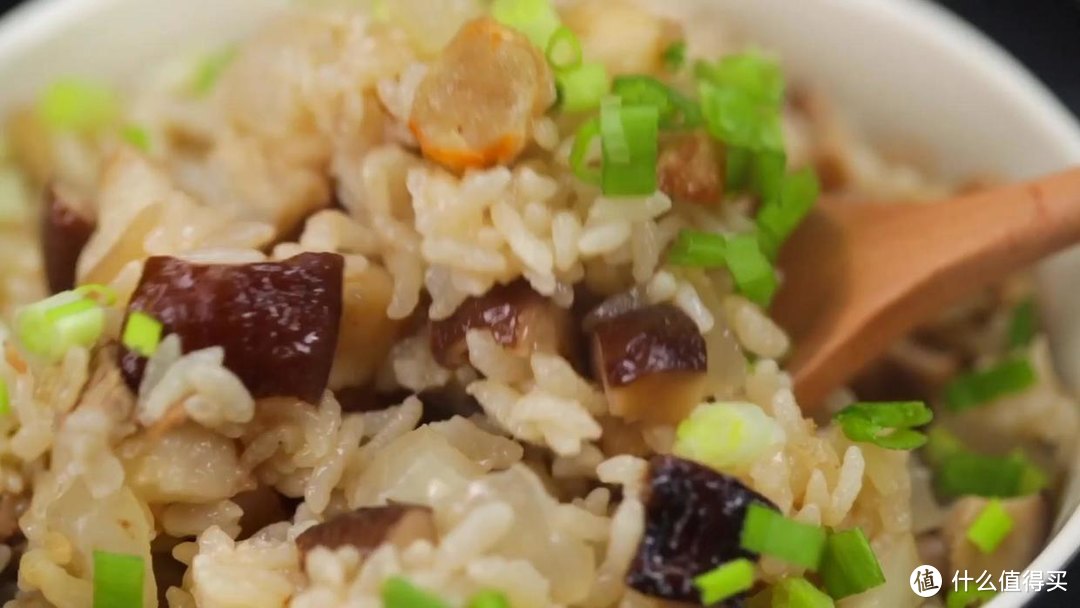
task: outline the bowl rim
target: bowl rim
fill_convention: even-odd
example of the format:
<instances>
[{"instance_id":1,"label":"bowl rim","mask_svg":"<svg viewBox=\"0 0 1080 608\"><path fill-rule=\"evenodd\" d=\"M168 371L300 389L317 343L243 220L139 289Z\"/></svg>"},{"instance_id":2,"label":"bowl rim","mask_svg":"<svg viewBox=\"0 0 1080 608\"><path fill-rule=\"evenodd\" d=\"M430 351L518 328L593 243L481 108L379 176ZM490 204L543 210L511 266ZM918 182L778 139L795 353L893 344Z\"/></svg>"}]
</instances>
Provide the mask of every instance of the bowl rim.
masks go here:
<instances>
[{"instance_id":1,"label":"bowl rim","mask_svg":"<svg viewBox=\"0 0 1080 608\"><path fill-rule=\"evenodd\" d=\"M879 13L904 28L911 28L941 44L943 49L963 59L999 89L1002 95L1011 97L1037 120L1040 129L1050 133L1061 148L1060 153L1064 161L1080 163L1080 123L1053 92L1013 56L986 35L945 8L926 0L879 0L878 2L856 3L860 10ZM94 13L133 0L28 0L8 11L0 20L0 63ZM1026 569L1048 571L1057 567L1064 568L1075 554L1080 553L1080 507L1078 507ZM998 594L988 606L1002 608L1021 605L1036 594L1031 592ZM1080 476L1080 463L1077 463L1073 476ZM823 2L838 2L844 0L819 0Z\"/></svg>"}]
</instances>

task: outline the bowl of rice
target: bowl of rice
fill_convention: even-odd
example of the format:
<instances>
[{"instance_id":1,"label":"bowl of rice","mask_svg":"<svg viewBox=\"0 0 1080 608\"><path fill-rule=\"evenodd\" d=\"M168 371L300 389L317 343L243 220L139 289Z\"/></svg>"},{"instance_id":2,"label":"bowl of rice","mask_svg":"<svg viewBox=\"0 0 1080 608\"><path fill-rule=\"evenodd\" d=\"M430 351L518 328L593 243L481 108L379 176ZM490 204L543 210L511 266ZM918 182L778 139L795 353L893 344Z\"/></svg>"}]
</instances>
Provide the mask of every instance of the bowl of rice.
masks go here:
<instances>
[{"instance_id":1,"label":"bowl of rice","mask_svg":"<svg viewBox=\"0 0 1080 608\"><path fill-rule=\"evenodd\" d=\"M1065 566L1080 541L1078 464L1080 355L1080 254L1066 253L1021 276L1010 276L907 336L810 418L801 411L784 366L793 344L768 313L784 278L774 262L785 241L818 200L922 202L1060 169L1080 160L1080 129L1048 92L992 44L927 3L531 0L229 0L36 0L0 21L0 111L0 596L8 607L293 607L482 608L722 606L786 608L1020 605L1037 594L1066 594Z\"/></svg>"}]
</instances>

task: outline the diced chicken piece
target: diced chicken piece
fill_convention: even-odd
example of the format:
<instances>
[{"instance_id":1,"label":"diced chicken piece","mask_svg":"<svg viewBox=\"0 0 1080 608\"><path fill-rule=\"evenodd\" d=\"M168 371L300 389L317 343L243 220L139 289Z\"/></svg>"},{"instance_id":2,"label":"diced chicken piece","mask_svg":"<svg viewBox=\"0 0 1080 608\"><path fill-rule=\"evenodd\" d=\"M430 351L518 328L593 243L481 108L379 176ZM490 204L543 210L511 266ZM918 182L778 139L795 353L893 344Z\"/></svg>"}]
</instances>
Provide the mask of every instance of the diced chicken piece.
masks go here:
<instances>
[{"instance_id":1,"label":"diced chicken piece","mask_svg":"<svg viewBox=\"0 0 1080 608\"><path fill-rule=\"evenodd\" d=\"M152 257L146 261L142 277L133 295L128 312L141 311L162 322L165 334L178 333L185 353L217 345L224 348L224 365L239 377L254 397L291 396L318 404L327 385L337 341L342 307L343 257L330 253L305 253L283 261L233 265L201 265L170 257ZM138 387L146 359L125 348L120 352L120 365L130 388Z\"/></svg>"},{"instance_id":2,"label":"diced chicken piece","mask_svg":"<svg viewBox=\"0 0 1080 608\"><path fill-rule=\"evenodd\" d=\"M449 318L431 322L431 350L436 360L445 367L453 369L468 362L466 335L470 329L489 329L496 342L515 353L526 355L536 351L569 355L573 350L571 325L569 312L535 291L523 280L508 285L496 286L483 296L467 299Z\"/></svg>"},{"instance_id":3,"label":"diced chicken piece","mask_svg":"<svg viewBox=\"0 0 1080 608\"><path fill-rule=\"evenodd\" d=\"M662 56L667 47L681 37L681 30L677 23L659 16L625 0L593 0L575 6L564 14L564 23L580 37L585 56L602 62L612 74L656 73L662 66Z\"/></svg>"},{"instance_id":4,"label":"diced chicken piece","mask_svg":"<svg viewBox=\"0 0 1080 608\"><path fill-rule=\"evenodd\" d=\"M602 381L612 413L627 420L671 424L681 420L704 399L707 374L707 353L705 341L692 319L679 309L669 304L661 304L635 310L596 324L593 334L592 358L595 376Z\"/></svg>"},{"instance_id":5,"label":"diced chicken piece","mask_svg":"<svg viewBox=\"0 0 1080 608\"><path fill-rule=\"evenodd\" d=\"M390 319L386 312L393 294L393 280L383 268L373 266L360 273L346 276L344 280L342 314L338 342L329 382L330 388L335 390L343 388L364 386L372 380L379 366L383 364L404 322Z\"/></svg>"},{"instance_id":6,"label":"diced chicken piece","mask_svg":"<svg viewBox=\"0 0 1080 608\"><path fill-rule=\"evenodd\" d=\"M966 538L967 530L990 500L979 497L965 497L955 502L943 529L948 549L949 570L986 571L998 573L1009 570L1022 571L1033 559L1044 544L1049 528L1049 509L1044 497L1038 494L1001 500L1002 505L1013 521L1013 528L996 549L988 554L984 553Z\"/></svg>"},{"instance_id":7,"label":"diced chicken piece","mask_svg":"<svg viewBox=\"0 0 1080 608\"><path fill-rule=\"evenodd\" d=\"M387 543L402 549L419 540L426 540L435 543L437 532L432 511L429 507L405 504L392 504L385 506L360 508L356 511L339 515L307 530L297 537L296 542L303 557L317 546L333 550L346 546L356 547L363 557Z\"/></svg>"},{"instance_id":8,"label":"diced chicken piece","mask_svg":"<svg viewBox=\"0 0 1080 608\"><path fill-rule=\"evenodd\" d=\"M650 463L645 504L645 531L626 577L627 586L646 595L670 601L700 603L699 591L693 583L694 577L709 571L723 563L739 558L757 559L757 555L740 547L739 540L747 508L754 502L775 509L772 503L737 480L698 463L668 455L653 457Z\"/></svg>"},{"instance_id":9,"label":"diced chicken piece","mask_svg":"<svg viewBox=\"0 0 1080 608\"><path fill-rule=\"evenodd\" d=\"M56 293L70 289L75 286L76 265L80 254L93 233L95 225L91 216L74 195L65 191L59 184L52 184L47 187L42 212L41 239L46 278L50 293Z\"/></svg>"},{"instance_id":10,"label":"diced chicken piece","mask_svg":"<svg viewBox=\"0 0 1080 608\"><path fill-rule=\"evenodd\" d=\"M525 37L487 17L467 23L445 49L418 87L410 118L410 128L418 139L424 156L454 171L510 163L520 154L528 141L533 120L544 113L555 100L554 81L543 54Z\"/></svg>"},{"instance_id":11,"label":"diced chicken piece","mask_svg":"<svg viewBox=\"0 0 1080 608\"><path fill-rule=\"evenodd\" d=\"M662 191L676 201L703 204L718 203L723 195L724 185L724 156L722 150L706 132L695 132L676 136L663 143L659 156L657 168L659 186Z\"/></svg>"}]
</instances>

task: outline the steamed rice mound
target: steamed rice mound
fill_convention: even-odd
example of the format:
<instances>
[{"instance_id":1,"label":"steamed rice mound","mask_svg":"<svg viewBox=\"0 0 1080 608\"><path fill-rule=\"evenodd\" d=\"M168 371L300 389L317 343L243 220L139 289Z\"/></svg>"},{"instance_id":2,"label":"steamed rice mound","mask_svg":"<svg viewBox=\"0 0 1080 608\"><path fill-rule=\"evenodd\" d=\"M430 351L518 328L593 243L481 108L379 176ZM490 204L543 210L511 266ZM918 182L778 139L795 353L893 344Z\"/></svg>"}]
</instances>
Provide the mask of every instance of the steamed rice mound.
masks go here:
<instances>
[{"instance_id":1,"label":"steamed rice mound","mask_svg":"<svg viewBox=\"0 0 1080 608\"><path fill-rule=\"evenodd\" d=\"M169 71L134 91L125 113L147 130L154 144L148 152L102 137L51 136L48 171L90 200L97 227L77 262L78 283L107 283L120 295L98 344L70 349L56 364L42 365L9 347L0 368L11 392L11 415L0 418L0 523L11 527L0 560L18 559L18 595L7 607L92 605L94 550L145 558L144 605L189 608L380 606L383 582L397 575L459 607L482 590L502 590L514 608L557 606L662 606L663 600L628 589L624 579L645 529L645 480L649 456L672 451L675 425L637 423L616 415L599 379L589 376L572 353L510 348L485 327L464 332L465 365L450 370L432 350L431 323L448 319L466 302L517 280L566 311L588 291L601 299L634 288L643 305L671 304L692 321L708 348L707 395L759 407L777 435L755 458L725 471L797 521L841 529L860 527L869 538L887 583L841 602L843 606L914 606L906 578L920 560L912 527L911 454L857 442L803 417L781 363L789 341L761 307L738 293L727 271L670 267L663 256L683 227L731 234L753 225L753 201L735 199L711 206L672 200L665 192L616 200L574 177L567 160L580 119L546 113L554 83L534 81L534 98L504 112L521 141L477 160L446 152L460 141L423 137L415 105L443 45L477 14L454 1L445 18L404 28L351 9L291 11L242 42L211 93L197 96ZM220 345L185 353L176 334L162 340L133 392L116 364L123 306L136 292L146 258L167 255L202 264L282 261L304 252L331 252L343 256L343 308L328 389L315 404L288 397L256 397L227 365ZM736 46L735 38L700 33L629 5L613 5L598 27L596 3L565 13L589 56L606 64L610 73L657 73L663 48L685 34L691 54L715 55ZM792 105L785 110L790 164L800 166L827 159L844 167L837 192L928 196L944 191L906 167L889 164L840 131L826 115ZM436 534L402 546L301 548L296 539L311 527L357 509L390 503L429 506ZM6 313L41 296L41 270L23 218L2 228L0 304ZM1066 444L1077 430L1072 402L1053 386L1049 366L1042 370L1060 421L1050 429L1029 420L1031 437L1057 446ZM802 571L766 555L757 566L767 583ZM443 392L471 408L435 414L430 396ZM363 386L361 407L343 395Z\"/></svg>"}]
</instances>

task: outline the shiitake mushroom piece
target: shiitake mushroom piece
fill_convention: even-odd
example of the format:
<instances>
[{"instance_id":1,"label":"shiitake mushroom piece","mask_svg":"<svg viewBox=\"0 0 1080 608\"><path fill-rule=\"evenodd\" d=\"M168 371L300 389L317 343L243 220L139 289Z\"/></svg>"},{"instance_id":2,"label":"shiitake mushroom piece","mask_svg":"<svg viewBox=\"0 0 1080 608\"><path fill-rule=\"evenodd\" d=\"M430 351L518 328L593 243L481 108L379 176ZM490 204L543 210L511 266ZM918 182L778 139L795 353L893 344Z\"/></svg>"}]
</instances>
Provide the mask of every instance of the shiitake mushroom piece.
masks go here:
<instances>
[{"instance_id":1,"label":"shiitake mushroom piece","mask_svg":"<svg viewBox=\"0 0 1080 608\"><path fill-rule=\"evenodd\" d=\"M757 559L758 555L740 548L740 538L747 509L754 501L776 510L775 505L737 480L698 463L669 455L657 455L650 460L645 497L645 530L625 579L628 586L643 594L672 601L700 604L700 595L693 582L694 578L732 560L740 558ZM737 606L740 598L733 598L722 605Z\"/></svg>"},{"instance_id":2,"label":"shiitake mushroom piece","mask_svg":"<svg viewBox=\"0 0 1080 608\"><path fill-rule=\"evenodd\" d=\"M593 326L592 359L595 377L601 381L612 413L627 420L651 423L677 423L704 399L707 374L707 354L705 341L693 320L678 308L668 303L629 309L624 313L599 319Z\"/></svg>"},{"instance_id":3,"label":"shiitake mushroom piece","mask_svg":"<svg viewBox=\"0 0 1080 608\"><path fill-rule=\"evenodd\" d=\"M293 397L317 404L326 389L338 337L342 306L343 257L330 253L304 253L285 260L234 265L194 264L177 258L157 256L146 260L140 281L129 303L128 313L140 310L164 324L163 334L178 333L185 353L217 345L225 348L224 366L237 375L255 398L278 396ZM142 377L146 359L122 347L119 361L126 383L136 391Z\"/></svg>"},{"instance_id":4,"label":"shiitake mushroom piece","mask_svg":"<svg viewBox=\"0 0 1080 608\"><path fill-rule=\"evenodd\" d=\"M466 334L471 329L489 329L496 342L515 353L524 354L539 351L573 355L572 323L570 313L534 290L523 280L496 286L482 296L467 298L449 318L430 322L430 343L433 356L440 365L454 370L468 362Z\"/></svg>"},{"instance_id":5,"label":"shiitake mushroom piece","mask_svg":"<svg viewBox=\"0 0 1080 608\"><path fill-rule=\"evenodd\" d=\"M75 196L54 183L46 187L41 219L41 241L46 280L49 291L53 294L72 289L76 282L76 266L78 258L95 229L95 221L84 209L84 204Z\"/></svg>"},{"instance_id":6,"label":"shiitake mushroom piece","mask_svg":"<svg viewBox=\"0 0 1080 608\"><path fill-rule=\"evenodd\" d=\"M429 507L409 504L396 503L384 506L366 507L338 515L308 529L297 537L296 542L302 558L316 547L324 547L333 550L346 546L355 547L363 557L385 543L389 543L403 549L419 539L435 542L437 535L433 512Z\"/></svg>"}]
</instances>

